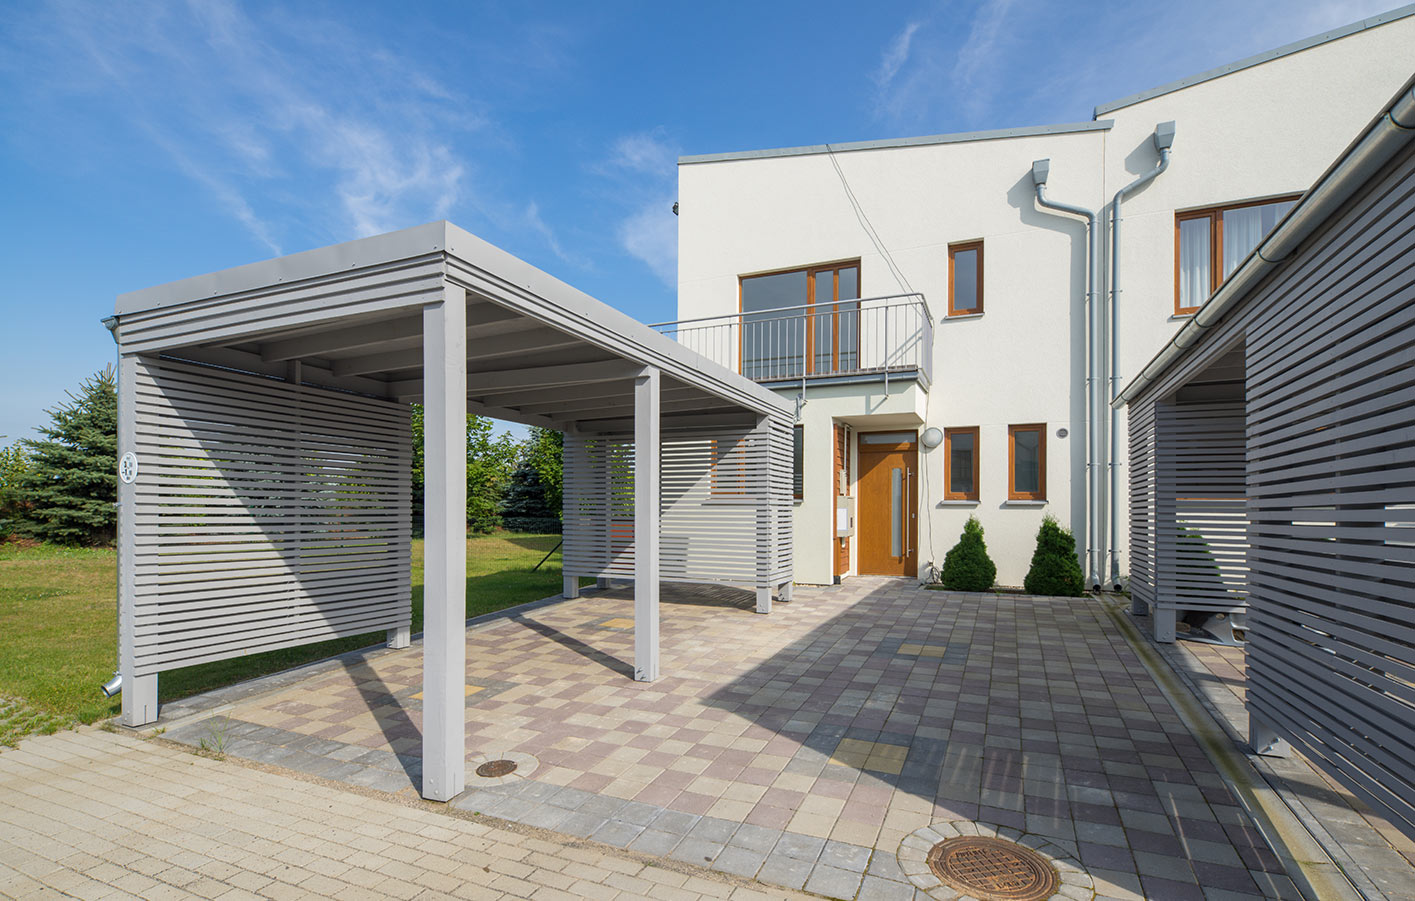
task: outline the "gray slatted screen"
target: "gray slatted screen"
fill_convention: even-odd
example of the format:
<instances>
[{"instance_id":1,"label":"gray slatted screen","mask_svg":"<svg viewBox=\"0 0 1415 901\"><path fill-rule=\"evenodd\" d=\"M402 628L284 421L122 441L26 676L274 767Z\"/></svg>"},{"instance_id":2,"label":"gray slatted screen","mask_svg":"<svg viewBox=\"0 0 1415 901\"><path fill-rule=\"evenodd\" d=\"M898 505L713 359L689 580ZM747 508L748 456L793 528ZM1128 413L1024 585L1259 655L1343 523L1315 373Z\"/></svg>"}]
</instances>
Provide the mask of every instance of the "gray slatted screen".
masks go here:
<instances>
[{"instance_id":1,"label":"gray slatted screen","mask_svg":"<svg viewBox=\"0 0 1415 901\"><path fill-rule=\"evenodd\" d=\"M1155 430L1159 437L1156 470L1157 482L1155 543L1158 562L1155 597L1157 606L1188 610L1239 611L1247 607L1247 526L1243 405L1242 400L1218 402L1171 401L1157 405Z\"/></svg>"},{"instance_id":2,"label":"gray slatted screen","mask_svg":"<svg viewBox=\"0 0 1415 901\"><path fill-rule=\"evenodd\" d=\"M410 410L404 405L156 358L140 357L136 380L138 477L135 549L137 675L331 638L407 626L411 619L410 534Z\"/></svg>"},{"instance_id":3,"label":"gray slatted screen","mask_svg":"<svg viewBox=\"0 0 1415 901\"><path fill-rule=\"evenodd\" d=\"M1129 589L1135 599L1149 605L1155 605L1156 464L1155 441L1156 404L1150 403L1131 403L1128 410L1129 461L1130 567Z\"/></svg>"},{"instance_id":4,"label":"gray slatted screen","mask_svg":"<svg viewBox=\"0 0 1415 901\"><path fill-rule=\"evenodd\" d=\"M762 431L747 427L663 432L661 443L660 571L663 581L718 582L754 586L789 580L791 544L790 525L791 425L774 422ZM565 436L564 500L565 572L588 576L632 578L634 573L633 438L625 435Z\"/></svg>"},{"instance_id":5,"label":"gray slatted screen","mask_svg":"<svg viewBox=\"0 0 1415 901\"><path fill-rule=\"evenodd\" d=\"M1166 568L1140 530L1149 522L1152 486L1142 471L1164 459L1170 434L1152 427L1165 402L1238 343L1244 343L1249 563L1248 708L1411 836L1415 836L1415 152L1408 150L1380 173L1289 260L1130 404L1132 478L1133 582L1137 589L1166 577L1146 567Z\"/></svg>"}]
</instances>

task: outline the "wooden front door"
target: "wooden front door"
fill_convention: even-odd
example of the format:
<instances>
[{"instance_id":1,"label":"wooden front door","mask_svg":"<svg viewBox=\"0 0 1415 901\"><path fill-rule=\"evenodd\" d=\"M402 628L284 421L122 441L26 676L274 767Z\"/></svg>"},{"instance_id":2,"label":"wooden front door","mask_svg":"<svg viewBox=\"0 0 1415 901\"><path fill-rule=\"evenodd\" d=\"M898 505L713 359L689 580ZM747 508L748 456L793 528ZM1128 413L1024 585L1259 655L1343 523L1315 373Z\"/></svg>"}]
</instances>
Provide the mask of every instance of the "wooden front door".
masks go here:
<instances>
[{"instance_id":1,"label":"wooden front door","mask_svg":"<svg viewBox=\"0 0 1415 901\"><path fill-rule=\"evenodd\" d=\"M914 433L909 432L861 433L858 448L857 513L858 567L861 574L917 576L917 507L918 485L917 447Z\"/></svg>"}]
</instances>

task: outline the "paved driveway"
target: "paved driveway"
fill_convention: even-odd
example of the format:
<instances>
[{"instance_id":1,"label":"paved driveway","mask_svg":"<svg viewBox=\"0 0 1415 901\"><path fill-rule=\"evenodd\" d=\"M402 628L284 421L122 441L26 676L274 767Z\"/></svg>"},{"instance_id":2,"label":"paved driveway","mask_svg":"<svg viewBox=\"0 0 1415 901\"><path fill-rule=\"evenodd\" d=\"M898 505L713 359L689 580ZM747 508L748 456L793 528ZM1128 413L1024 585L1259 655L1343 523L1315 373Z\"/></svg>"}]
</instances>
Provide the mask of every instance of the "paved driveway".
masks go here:
<instances>
[{"instance_id":1,"label":"paved driveway","mask_svg":"<svg viewBox=\"0 0 1415 901\"><path fill-rule=\"evenodd\" d=\"M471 776L457 807L837 898L915 898L899 855L911 833L939 823L981 824L1010 836L1031 835L1081 860L1100 897L1189 899L1298 896L1279 863L1098 601L933 592L899 580L859 578L833 588L798 588L795 600L766 617L753 613L750 595L732 590L665 587L662 619L663 679L647 686L630 680L632 602L628 591L608 591L489 622L467 632L468 765L505 756L521 762L518 774L495 781ZM385 791L413 794L419 771L421 655L416 647L338 663L167 733L185 743L220 743L228 753Z\"/></svg>"}]
</instances>

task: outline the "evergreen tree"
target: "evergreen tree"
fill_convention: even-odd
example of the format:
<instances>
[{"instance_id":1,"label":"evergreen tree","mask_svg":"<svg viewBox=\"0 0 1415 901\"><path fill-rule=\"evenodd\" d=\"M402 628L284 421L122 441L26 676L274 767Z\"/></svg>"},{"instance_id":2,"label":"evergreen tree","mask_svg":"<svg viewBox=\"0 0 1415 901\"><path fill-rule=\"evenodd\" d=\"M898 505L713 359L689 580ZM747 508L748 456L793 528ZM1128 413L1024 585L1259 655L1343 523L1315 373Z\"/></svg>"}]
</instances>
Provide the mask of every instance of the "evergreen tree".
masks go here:
<instances>
[{"instance_id":1,"label":"evergreen tree","mask_svg":"<svg viewBox=\"0 0 1415 901\"><path fill-rule=\"evenodd\" d=\"M1054 517L1046 515L1038 532L1036 546L1029 570L1024 581L1024 588L1030 594L1052 596L1078 597L1083 595L1085 585L1076 550L1075 539L1070 530L1062 527Z\"/></svg>"},{"instance_id":2,"label":"evergreen tree","mask_svg":"<svg viewBox=\"0 0 1415 901\"><path fill-rule=\"evenodd\" d=\"M503 496L500 513L504 527L511 532L545 533L561 532L562 527L558 507L552 507L548 502L548 490L530 454L523 454L521 462L516 468Z\"/></svg>"},{"instance_id":3,"label":"evergreen tree","mask_svg":"<svg viewBox=\"0 0 1415 901\"><path fill-rule=\"evenodd\" d=\"M0 447L0 541L15 533L28 506L21 500L20 483L28 468L28 459L21 445L17 444L7 447Z\"/></svg>"},{"instance_id":4,"label":"evergreen tree","mask_svg":"<svg viewBox=\"0 0 1415 901\"><path fill-rule=\"evenodd\" d=\"M941 584L945 589L957 591L986 591L992 588L996 577L996 566L987 553L983 528L975 516L970 516L957 544L946 554L941 573Z\"/></svg>"},{"instance_id":5,"label":"evergreen tree","mask_svg":"<svg viewBox=\"0 0 1415 901\"><path fill-rule=\"evenodd\" d=\"M523 451L523 457L535 470L543 487L545 504L558 519L560 515L563 495L563 432L537 427L532 427Z\"/></svg>"},{"instance_id":6,"label":"evergreen tree","mask_svg":"<svg viewBox=\"0 0 1415 901\"><path fill-rule=\"evenodd\" d=\"M70 401L48 411L53 424L39 429L42 440L27 439L20 442L29 458L29 467L19 480L18 501L28 508L22 530L38 539L65 544L104 544L113 542L116 530L116 495L117 404L115 375L111 365L83 382L77 394L69 392Z\"/></svg>"}]
</instances>

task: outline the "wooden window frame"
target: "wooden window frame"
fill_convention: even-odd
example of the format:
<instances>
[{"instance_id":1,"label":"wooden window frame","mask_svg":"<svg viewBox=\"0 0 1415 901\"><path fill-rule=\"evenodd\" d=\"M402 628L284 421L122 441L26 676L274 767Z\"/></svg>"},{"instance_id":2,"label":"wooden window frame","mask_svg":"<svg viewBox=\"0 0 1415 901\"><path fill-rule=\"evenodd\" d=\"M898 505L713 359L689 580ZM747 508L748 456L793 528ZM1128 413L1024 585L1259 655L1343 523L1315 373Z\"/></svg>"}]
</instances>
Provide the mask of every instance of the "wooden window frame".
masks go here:
<instances>
[{"instance_id":1,"label":"wooden window frame","mask_svg":"<svg viewBox=\"0 0 1415 901\"><path fill-rule=\"evenodd\" d=\"M1046 478L1047 465L1046 444L1046 423L1034 423L1030 424L1008 425L1008 499L1015 501L1046 501ZM1024 431L1034 431L1038 433L1038 490L1034 492L1022 492L1017 490L1015 484L1016 466L1015 437L1017 433Z\"/></svg>"},{"instance_id":2,"label":"wooden window frame","mask_svg":"<svg viewBox=\"0 0 1415 901\"><path fill-rule=\"evenodd\" d=\"M981 455L980 450L980 427L973 427L944 428L944 500L978 501L980 496ZM951 488L952 440L954 435L971 434L973 438L973 488L971 492L954 492Z\"/></svg>"},{"instance_id":3,"label":"wooden window frame","mask_svg":"<svg viewBox=\"0 0 1415 901\"><path fill-rule=\"evenodd\" d=\"M974 240L949 244L948 249L947 310L947 317L981 315L984 311L984 239ZM955 254L971 250L977 251L977 286L976 309L957 309L954 305Z\"/></svg>"},{"instance_id":4,"label":"wooden window frame","mask_svg":"<svg viewBox=\"0 0 1415 901\"><path fill-rule=\"evenodd\" d=\"M1192 307L1181 306L1180 262L1181 258L1181 223L1206 218L1209 222L1210 254L1210 285L1208 294L1204 299L1213 294L1225 280L1223 253L1223 213L1233 210L1286 202L1296 202L1302 194L1292 194L1176 212L1174 234L1174 316L1188 316L1196 312L1204 301Z\"/></svg>"},{"instance_id":5,"label":"wooden window frame","mask_svg":"<svg viewBox=\"0 0 1415 901\"><path fill-rule=\"evenodd\" d=\"M807 376L816 374L814 316L828 312L832 317L832 331L833 341L831 367L827 375L840 371L840 354L839 328L840 300L838 296L838 270L853 267L856 272L856 292L862 295L863 276L860 258L751 273L738 276L739 297L738 308L738 373L743 374L745 317L743 285L748 279L805 272L807 277L806 299L802 306L807 319L805 359ZM815 293L817 273L832 272L832 300L827 302L830 310L818 311ZM857 331L855 353L860 355L859 336ZM857 303L854 313L859 314L858 298L847 298Z\"/></svg>"}]
</instances>

